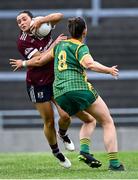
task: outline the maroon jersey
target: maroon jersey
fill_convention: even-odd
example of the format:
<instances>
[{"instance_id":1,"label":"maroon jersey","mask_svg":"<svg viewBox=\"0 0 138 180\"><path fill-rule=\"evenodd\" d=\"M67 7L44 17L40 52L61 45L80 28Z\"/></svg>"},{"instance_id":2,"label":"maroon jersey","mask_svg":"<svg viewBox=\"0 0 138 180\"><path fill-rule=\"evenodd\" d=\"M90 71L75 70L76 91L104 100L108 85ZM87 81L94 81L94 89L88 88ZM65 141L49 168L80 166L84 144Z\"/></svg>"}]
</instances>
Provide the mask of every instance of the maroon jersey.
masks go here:
<instances>
[{"instance_id":1,"label":"maroon jersey","mask_svg":"<svg viewBox=\"0 0 138 180\"><path fill-rule=\"evenodd\" d=\"M34 36L28 35L27 33L23 32L22 32L19 37L17 43L18 49L21 54L22 54L25 59L30 59L37 51L42 52L48 49L52 42L51 33L46 36L47 37L41 38L37 38ZM53 82L54 78L54 61L51 61L45 65L41 67L34 67L28 68L27 72L27 76L26 78L27 84L37 86L45 85Z\"/></svg>"}]
</instances>

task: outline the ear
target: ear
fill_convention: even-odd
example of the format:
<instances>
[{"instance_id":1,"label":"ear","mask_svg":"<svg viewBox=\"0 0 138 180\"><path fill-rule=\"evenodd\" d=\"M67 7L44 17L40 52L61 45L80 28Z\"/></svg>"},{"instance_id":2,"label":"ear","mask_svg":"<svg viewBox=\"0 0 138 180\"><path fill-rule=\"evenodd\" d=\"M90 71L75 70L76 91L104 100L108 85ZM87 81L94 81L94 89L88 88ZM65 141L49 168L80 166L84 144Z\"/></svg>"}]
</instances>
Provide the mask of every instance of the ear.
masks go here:
<instances>
[{"instance_id":1,"label":"ear","mask_svg":"<svg viewBox=\"0 0 138 180\"><path fill-rule=\"evenodd\" d=\"M86 27L83 31L82 36L85 37L86 37L87 33L87 29Z\"/></svg>"}]
</instances>

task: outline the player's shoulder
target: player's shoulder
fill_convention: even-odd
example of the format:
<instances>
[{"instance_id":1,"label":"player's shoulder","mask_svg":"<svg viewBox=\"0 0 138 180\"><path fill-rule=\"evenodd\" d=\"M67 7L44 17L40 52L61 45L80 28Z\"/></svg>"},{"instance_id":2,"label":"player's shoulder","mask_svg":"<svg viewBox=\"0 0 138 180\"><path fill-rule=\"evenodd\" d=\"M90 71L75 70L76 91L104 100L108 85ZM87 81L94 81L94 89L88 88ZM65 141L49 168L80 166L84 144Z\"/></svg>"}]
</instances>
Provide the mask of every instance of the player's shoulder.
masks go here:
<instances>
[{"instance_id":1,"label":"player's shoulder","mask_svg":"<svg viewBox=\"0 0 138 180\"><path fill-rule=\"evenodd\" d=\"M65 40L66 41L71 43L75 45L78 45L79 46L83 44L82 42L76 39L72 38Z\"/></svg>"},{"instance_id":2,"label":"player's shoulder","mask_svg":"<svg viewBox=\"0 0 138 180\"><path fill-rule=\"evenodd\" d=\"M17 44L18 49L23 49L21 48L25 49L23 48L30 46L30 42L31 42L30 38L29 38L27 33L23 32L22 31L18 37Z\"/></svg>"},{"instance_id":3,"label":"player's shoulder","mask_svg":"<svg viewBox=\"0 0 138 180\"><path fill-rule=\"evenodd\" d=\"M25 32L21 32L19 36L18 35L18 39L17 44L22 46L28 44L32 43L33 42L33 38L30 36Z\"/></svg>"}]
</instances>

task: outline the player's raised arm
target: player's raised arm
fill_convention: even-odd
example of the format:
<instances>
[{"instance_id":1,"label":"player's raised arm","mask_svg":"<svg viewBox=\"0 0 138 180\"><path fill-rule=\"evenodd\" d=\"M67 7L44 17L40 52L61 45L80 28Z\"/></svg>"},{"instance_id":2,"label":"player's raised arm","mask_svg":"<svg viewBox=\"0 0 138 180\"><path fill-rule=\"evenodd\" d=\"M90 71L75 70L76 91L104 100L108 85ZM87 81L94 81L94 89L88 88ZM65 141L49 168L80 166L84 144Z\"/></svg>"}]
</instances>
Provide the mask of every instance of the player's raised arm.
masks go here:
<instances>
[{"instance_id":1,"label":"player's raised arm","mask_svg":"<svg viewBox=\"0 0 138 180\"><path fill-rule=\"evenodd\" d=\"M49 22L53 25L57 24L63 17L63 14L61 13L54 13L50 14L46 16L41 19L41 23L45 23Z\"/></svg>"},{"instance_id":2,"label":"player's raised arm","mask_svg":"<svg viewBox=\"0 0 138 180\"><path fill-rule=\"evenodd\" d=\"M32 32L33 29L36 29L40 27L41 25L41 24L45 23L49 23L50 22L52 26L52 27L56 25L61 19L62 21L63 15L62 13L54 13L50 14L46 16L39 18L34 19L34 23L32 24L30 28Z\"/></svg>"}]
</instances>

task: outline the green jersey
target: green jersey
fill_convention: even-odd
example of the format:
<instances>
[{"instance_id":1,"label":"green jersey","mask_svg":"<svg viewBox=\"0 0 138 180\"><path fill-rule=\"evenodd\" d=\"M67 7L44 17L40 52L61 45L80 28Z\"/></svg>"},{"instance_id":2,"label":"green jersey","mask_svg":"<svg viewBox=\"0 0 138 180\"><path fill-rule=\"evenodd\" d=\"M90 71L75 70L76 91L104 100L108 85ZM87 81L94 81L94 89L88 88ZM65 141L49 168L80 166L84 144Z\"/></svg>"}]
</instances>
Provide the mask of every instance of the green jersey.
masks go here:
<instances>
[{"instance_id":1,"label":"green jersey","mask_svg":"<svg viewBox=\"0 0 138 180\"><path fill-rule=\"evenodd\" d=\"M74 39L68 39L70 40L65 40L61 42L53 48L54 64L54 66L55 78L53 87L54 91L54 98L58 97L62 95L67 92L71 91L80 90L92 90L93 88L91 84L87 82L87 78L85 70L85 68L79 63L83 60L84 56L89 54L89 50L87 46L79 41Z\"/></svg>"}]
</instances>

